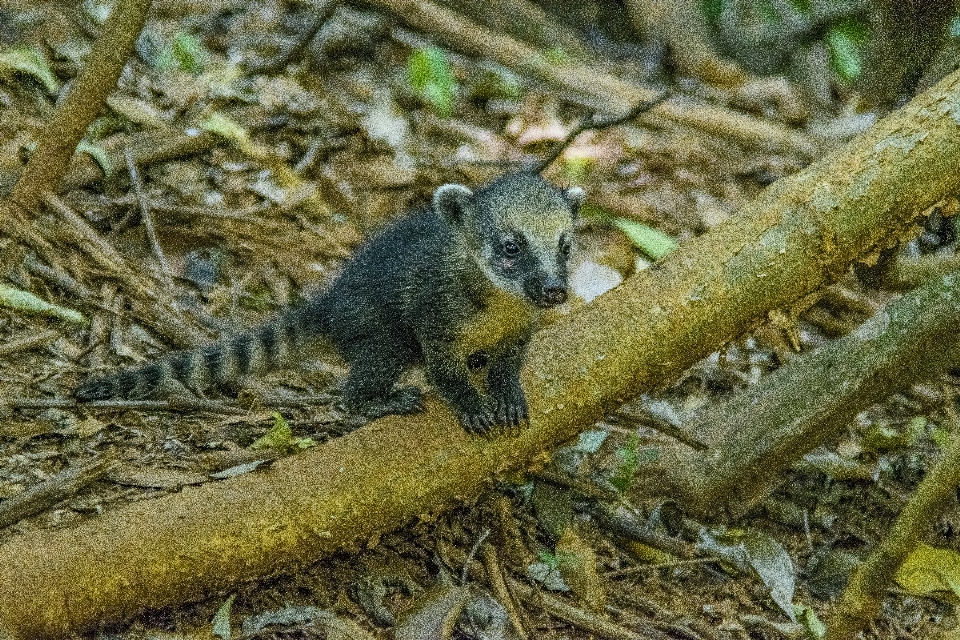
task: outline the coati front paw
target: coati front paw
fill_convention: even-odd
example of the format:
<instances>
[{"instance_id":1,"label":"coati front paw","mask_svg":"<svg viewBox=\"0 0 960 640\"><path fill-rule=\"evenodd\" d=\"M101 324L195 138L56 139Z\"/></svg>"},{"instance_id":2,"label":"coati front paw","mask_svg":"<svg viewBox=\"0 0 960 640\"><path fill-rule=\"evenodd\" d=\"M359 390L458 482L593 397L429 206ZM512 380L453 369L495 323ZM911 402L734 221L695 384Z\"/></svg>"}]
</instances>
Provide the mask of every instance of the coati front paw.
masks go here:
<instances>
[{"instance_id":1,"label":"coati front paw","mask_svg":"<svg viewBox=\"0 0 960 640\"><path fill-rule=\"evenodd\" d=\"M512 379L494 378L490 384L490 392L496 406L496 417L499 424L515 429L529 421L528 408L524 393L518 380Z\"/></svg>"},{"instance_id":2,"label":"coati front paw","mask_svg":"<svg viewBox=\"0 0 960 640\"><path fill-rule=\"evenodd\" d=\"M490 430L498 424L496 413L495 404L486 399L481 398L476 401L469 403L468 407L459 408L456 412L459 421L463 428L468 432L482 435L490 432Z\"/></svg>"},{"instance_id":3,"label":"coati front paw","mask_svg":"<svg viewBox=\"0 0 960 640\"><path fill-rule=\"evenodd\" d=\"M510 394L502 396L496 399L496 417L498 424L515 428L521 426L529 421L529 417L527 403L521 391L519 394Z\"/></svg>"}]
</instances>

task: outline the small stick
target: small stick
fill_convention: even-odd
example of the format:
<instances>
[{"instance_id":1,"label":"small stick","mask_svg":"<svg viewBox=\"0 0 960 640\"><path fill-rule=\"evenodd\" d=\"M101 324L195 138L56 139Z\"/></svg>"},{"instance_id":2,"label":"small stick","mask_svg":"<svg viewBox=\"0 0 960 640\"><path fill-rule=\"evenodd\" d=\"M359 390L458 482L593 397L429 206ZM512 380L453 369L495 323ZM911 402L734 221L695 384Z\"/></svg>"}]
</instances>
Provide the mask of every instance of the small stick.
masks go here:
<instances>
[{"instance_id":1,"label":"small stick","mask_svg":"<svg viewBox=\"0 0 960 640\"><path fill-rule=\"evenodd\" d=\"M719 562L719 558L709 557L702 558L682 559L667 562L644 564L639 564L621 569L609 571L603 575L606 579L613 579L631 575L649 570L678 567L678 566L706 564Z\"/></svg>"},{"instance_id":2,"label":"small stick","mask_svg":"<svg viewBox=\"0 0 960 640\"><path fill-rule=\"evenodd\" d=\"M113 410L172 411L200 411L213 413L240 414L247 413L241 407L208 400L184 398L165 400L107 400L84 403L79 403L71 399L61 398L14 398L7 400L0 400L0 404L12 409L36 409L57 408L61 409L78 408Z\"/></svg>"},{"instance_id":3,"label":"small stick","mask_svg":"<svg viewBox=\"0 0 960 640\"><path fill-rule=\"evenodd\" d=\"M117 272L130 271L125 260L121 254L105 240L62 200L52 192L46 192L43 196L43 200L47 205L61 216L75 236L86 243L89 255L100 263L104 267Z\"/></svg>"},{"instance_id":4,"label":"small stick","mask_svg":"<svg viewBox=\"0 0 960 640\"><path fill-rule=\"evenodd\" d=\"M614 414L619 418L624 418L633 423L641 423L645 426L682 443L697 451L707 451L710 447L709 445L692 434L662 418L642 409L622 407Z\"/></svg>"},{"instance_id":5,"label":"small stick","mask_svg":"<svg viewBox=\"0 0 960 640\"><path fill-rule=\"evenodd\" d=\"M255 216L268 212L274 205L256 205L234 210L215 210L207 207L171 204L156 200L147 199L147 204L154 213L171 213L183 216L195 217L200 216L216 218L225 218L251 222L256 220ZM123 206L133 204L135 197L119 197L111 200L112 204Z\"/></svg>"},{"instance_id":6,"label":"small stick","mask_svg":"<svg viewBox=\"0 0 960 640\"><path fill-rule=\"evenodd\" d=\"M652 109L666 100L673 94L669 91L664 91L658 96L650 100L639 103L624 115L603 120L597 121L597 114L583 120L568 134L564 140L557 144L549 154L534 168L534 172L541 173L549 167L581 133L590 130L600 130L623 124Z\"/></svg>"},{"instance_id":7,"label":"small stick","mask_svg":"<svg viewBox=\"0 0 960 640\"><path fill-rule=\"evenodd\" d=\"M28 350L46 343L61 335L58 331L52 330L48 330L32 335L11 341L4 344L0 345L0 356L7 356L14 353Z\"/></svg>"},{"instance_id":8,"label":"small stick","mask_svg":"<svg viewBox=\"0 0 960 640\"><path fill-rule=\"evenodd\" d=\"M42 511L76 494L82 489L121 464L110 456L104 456L85 466L67 469L53 477L30 488L22 493L0 502L0 528L4 528Z\"/></svg>"},{"instance_id":9,"label":"small stick","mask_svg":"<svg viewBox=\"0 0 960 640\"><path fill-rule=\"evenodd\" d=\"M26 257L24 264L28 271L36 275L85 301L89 301L93 299L94 295L91 291L81 284L68 274L60 270L48 266L39 261L36 257L31 254Z\"/></svg>"},{"instance_id":10,"label":"small stick","mask_svg":"<svg viewBox=\"0 0 960 640\"><path fill-rule=\"evenodd\" d=\"M518 637L522 640L528 640L529 637L513 596L506 583L500 562L495 548L489 543L483 543L480 548L481 557L495 598L503 605Z\"/></svg>"},{"instance_id":11,"label":"small stick","mask_svg":"<svg viewBox=\"0 0 960 640\"><path fill-rule=\"evenodd\" d=\"M473 561L473 559L481 545L490 533L490 529L485 529L471 548L464 563L461 575L461 586L466 586L469 568Z\"/></svg>"},{"instance_id":12,"label":"small stick","mask_svg":"<svg viewBox=\"0 0 960 640\"><path fill-rule=\"evenodd\" d=\"M550 470L539 470L541 471L532 472L527 476L559 487L573 490L582 494L587 497L602 501L617 503L620 499L620 494L614 490L594 484L575 479Z\"/></svg>"},{"instance_id":13,"label":"small stick","mask_svg":"<svg viewBox=\"0 0 960 640\"><path fill-rule=\"evenodd\" d=\"M300 55L323 25L329 18L340 3L332 0L326 0L317 7L314 14L308 21L305 28L301 32L294 43L276 55L268 59L246 63L245 67L247 72L253 74L268 74L281 72L291 62Z\"/></svg>"},{"instance_id":14,"label":"small stick","mask_svg":"<svg viewBox=\"0 0 960 640\"><path fill-rule=\"evenodd\" d=\"M170 265L159 243L152 220L140 176L136 166L131 148L127 146L124 153L130 177L136 196L148 239L160 265L166 285L173 291L174 284Z\"/></svg>"},{"instance_id":15,"label":"small stick","mask_svg":"<svg viewBox=\"0 0 960 640\"><path fill-rule=\"evenodd\" d=\"M106 347L109 335L116 318L116 314L104 311L100 311L93 315L90 327L87 345L87 364L90 369L99 369L105 364L107 357ZM116 285L111 282L103 282L101 286L101 296L104 302L104 306L110 306L114 301L117 291Z\"/></svg>"},{"instance_id":16,"label":"small stick","mask_svg":"<svg viewBox=\"0 0 960 640\"><path fill-rule=\"evenodd\" d=\"M82 408L112 410L171 411L197 411L228 414L247 414L248 410L236 405L217 401L184 397L178 397L165 400L139 400L117 399L80 403L68 398L22 398L0 399L0 406L12 409ZM267 397L262 400L263 407L271 408L296 408L326 404L332 401L332 397L320 395L288 398L278 397Z\"/></svg>"},{"instance_id":17,"label":"small stick","mask_svg":"<svg viewBox=\"0 0 960 640\"><path fill-rule=\"evenodd\" d=\"M557 597L542 591L536 591L531 587L509 577L507 583L513 592L533 606L541 608L550 614L564 620L570 624L598 637L613 640L649 640L651 635L642 635L614 622L570 604Z\"/></svg>"}]
</instances>

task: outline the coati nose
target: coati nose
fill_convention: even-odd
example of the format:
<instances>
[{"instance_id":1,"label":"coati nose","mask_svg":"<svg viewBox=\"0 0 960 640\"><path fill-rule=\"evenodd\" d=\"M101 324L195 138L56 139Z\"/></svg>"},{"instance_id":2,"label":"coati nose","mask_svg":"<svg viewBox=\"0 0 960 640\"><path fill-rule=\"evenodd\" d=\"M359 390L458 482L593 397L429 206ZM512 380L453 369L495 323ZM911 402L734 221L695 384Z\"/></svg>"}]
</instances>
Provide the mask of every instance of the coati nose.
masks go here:
<instances>
[{"instance_id":1,"label":"coati nose","mask_svg":"<svg viewBox=\"0 0 960 640\"><path fill-rule=\"evenodd\" d=\"M565 287L553 285L554 286L545 286L543 289L543 301L550 305L558 305L564 303L567 299L567 292Z\"/></svg>"}]
</instances>

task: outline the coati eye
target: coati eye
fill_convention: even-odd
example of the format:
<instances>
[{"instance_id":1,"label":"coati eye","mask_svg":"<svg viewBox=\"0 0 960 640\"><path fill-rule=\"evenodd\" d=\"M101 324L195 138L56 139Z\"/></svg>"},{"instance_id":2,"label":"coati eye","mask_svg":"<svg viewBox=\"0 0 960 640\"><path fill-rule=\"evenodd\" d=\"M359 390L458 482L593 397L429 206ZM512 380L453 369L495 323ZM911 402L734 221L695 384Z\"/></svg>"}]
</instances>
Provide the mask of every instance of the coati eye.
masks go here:
<instances>
[{"instance_id":1,"label":"coati eye","mask_svg":"<svg viewBox=\"0 0 960 640\"><path fill-rule=\"evenodd\" d=\"M567 238L561 239L559 248L562 255L566 256L570 254L571 248L571 241Z\"/></svg>"},{"instance_id":2,"label":"coati eye","mask_svg":"<svg viewBox=\"0 0 960 640\"><path fill-rule=\"evenodd\" d=\"M506 255L511 256L516 255L519 251L519 247L515 241L508 239L503 242L503 249Z\"/></svg>"}]
</instances>

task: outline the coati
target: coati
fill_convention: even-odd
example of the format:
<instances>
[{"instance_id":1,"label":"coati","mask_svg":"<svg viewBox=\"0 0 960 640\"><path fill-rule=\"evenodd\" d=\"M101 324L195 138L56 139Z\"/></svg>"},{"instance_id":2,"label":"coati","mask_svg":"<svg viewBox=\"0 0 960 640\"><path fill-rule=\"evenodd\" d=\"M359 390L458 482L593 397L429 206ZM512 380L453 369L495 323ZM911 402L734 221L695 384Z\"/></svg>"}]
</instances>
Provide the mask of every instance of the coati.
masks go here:
<instances>
[{"instance_id":1,"label":"coati","mask_svg":"<svg viewBox=\"0 0 960 640\"><path fill-rule=\"evenodd\" d=\"M89 379L76 388L73 396L82 401L121 397L145 397L169 376L194 389L231 382L242 375L276 367L294 359L299 348L309 342L327 338L350 365L343 393L344 406L369 418L422 411L421 390L411 386L394 388L403 371L422 363L433 384L467 431L484 433L496 426L518 426L528 420L528 407L518 379L525 349L542 311L567 300L567 268L575 219L585 193L578 187L561 190L532 172L503 175L474 192L460 184L447 184L435 189L430 207L398 219L361 244L329 289L254 329L198 349L175 352L143 366ZM488 356L487 393L480 392L469 379L468 359L479 352Z\"/></svg>"}]
</instances>

